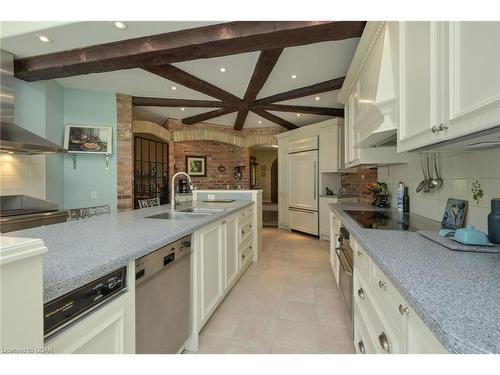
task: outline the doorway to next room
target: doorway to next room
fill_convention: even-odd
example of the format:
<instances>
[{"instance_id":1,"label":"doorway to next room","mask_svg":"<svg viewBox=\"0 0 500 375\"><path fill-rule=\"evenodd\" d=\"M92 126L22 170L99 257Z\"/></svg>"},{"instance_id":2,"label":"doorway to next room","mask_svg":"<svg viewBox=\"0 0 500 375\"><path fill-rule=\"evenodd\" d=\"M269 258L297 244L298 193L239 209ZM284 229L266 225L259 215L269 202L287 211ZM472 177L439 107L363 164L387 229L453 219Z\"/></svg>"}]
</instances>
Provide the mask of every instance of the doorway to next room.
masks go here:
<instances>
[{"instance_id":1,"label":"doorway to next room","mask_svg":"<svg viewBox=\"0 0 500 375\"><path fill-rule=\"evenodd\" d=\"M263 227L278 227L278 163L277 159L278 155L278 149L276 145L260 145L250 148L250 180L252 189L262 189L263 211Z\"/></svg>"}]
</instances>

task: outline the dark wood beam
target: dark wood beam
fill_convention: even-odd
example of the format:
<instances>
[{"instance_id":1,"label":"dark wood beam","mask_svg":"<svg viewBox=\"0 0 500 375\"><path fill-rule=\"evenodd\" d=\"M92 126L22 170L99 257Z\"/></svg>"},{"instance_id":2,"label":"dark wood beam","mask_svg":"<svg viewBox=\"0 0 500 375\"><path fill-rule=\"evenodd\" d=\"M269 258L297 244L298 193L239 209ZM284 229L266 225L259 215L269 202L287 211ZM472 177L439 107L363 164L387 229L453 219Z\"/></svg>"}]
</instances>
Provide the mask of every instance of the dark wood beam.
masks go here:
<instances>
[{"instance_id":1,"label":"dark wood beam","mask_svg":"<svg viewBox=\"0 0 500 375\"><path fill-rule=\"evenodd\" d=\"M170 64L165 64L167 65L144 66L143 69L184 86L223 101L234 102L238 102L241 100L234 95L229 93L218 87L196 77Z\"/></svg>"},{"instance_id":2,"label":"dark wood beam","mask_svg":"<svg viewBox=\"0 0 500 375\"><path fill-rule=\"evenodd\" d=\"M234 107L229 107L217 109L209 112L207 112L197 115L192 116L182 119L182 122L187 125L190 125L205 121L214 118L225 115L231 113L232 113L238 110L238 108L233 106Z\"/></svg>"},{"instance_id":3,"label":"dark wood beam","mask_svg":"<svg viewBox=\"0 0 500 375\"><path fill-rule=\"evenodd\" d=\"M262 110L271 111L290 112L306 114L311 114L331 116L340 117L344 117L344 108L335 108L319 107L309 106L289 105L269 104L254 107Z\"/></svg>"},{"instance_id":4,"label":"dark wood beam","mask_svg":"<svg viewBox=\"0 0 500 375\"><path fill-rule=\"evenodd\" d=\"M132 97L132 104L135 106L146 106L169 107L175 107L198 108L220 108L228 106L226 103L221 101L201 100L182 99L166 98L144 97Z\"/></svg>"},{"instance_id":5,"label":"dark wood beam","mask_svg":"<svg viewBox=\"0 0 500 375\"><path fill-rule=\"evenodd\" d=\"M226 23L183 30L162 34L131 39L20 59L15 60L15 76L26 81L34 81L134 68L148 64L153 65L230 55L263 50L303 45L314 43L360 37L367 22L361 21L247 21Z\"/></svg>"},{"instance_id":6,"label":"dark wood beam","mask_svg":"<svg viewBox=\"0 0 500 375\"><path fill-rule=\"evenodd\" d=\"M238 114L236 120L234 124L234 130L240 130L243 128L246 118L248 114L249 110L245 108L238 111Z\"/></svg>"},{"instance_id":7,"label":"dark wood beam","mask_svg":"<svg viewBox=\"0 0 500 375\"><path fill-rule=\"evenodd\" d=\"M248 106L252 104L268 78L280 56L284 49L274 49L270 50L262 51L256 64L244 96L243 103ZM234 125L234 130L240 130L243 128L248 112L248 108L243 108L238 113L238 115Z\"/></svg>"},{"instance_id":8,"label":"dark wood beam","mask_svg":"<svg viewBox=\"0 0 500 375\"><path fill-rule=\"evenodd\" d=\"M279 102L307 96L325 92L339 89L342 87L345 77L341 77L334 79L330 80L304 87L273 95L265 98L260 99L255 101L255 105L261 105Z\"/></svg>"},{"instance_id":9,"label":"dark wood beam","mask_svg":"<svg viewBox=\"0 0 500 375\"><path fill-rule=\"evenodd\" d=\"M264 118L281 126L287 128L285 129L292 130L298 128L295 124L289 122L269 112L253 107L251 111Z\"/></svg>"},{"instance_id":10,"label":"dark wood beam","mask_svg":"<svg viewBox=\"0 0 500 375\"><path fill-rule=\"evenodd\" d=\"M267 80L272 71L280 56L284 49L275 49L273 50L268 50L260 52L259 58L254 69L253 73L246 91L244 97L243 101L248 104L254 102L257 96Z\"/></svg>"}]
</instances>

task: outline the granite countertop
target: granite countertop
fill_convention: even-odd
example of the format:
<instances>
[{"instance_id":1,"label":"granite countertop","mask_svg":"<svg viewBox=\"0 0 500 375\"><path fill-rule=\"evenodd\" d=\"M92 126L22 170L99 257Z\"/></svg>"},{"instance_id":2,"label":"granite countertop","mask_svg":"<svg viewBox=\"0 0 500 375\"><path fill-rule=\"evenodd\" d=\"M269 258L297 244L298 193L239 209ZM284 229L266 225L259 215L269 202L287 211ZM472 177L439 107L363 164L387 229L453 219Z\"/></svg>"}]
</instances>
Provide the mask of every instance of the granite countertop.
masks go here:
<instances>
[{"instance_id":1,"label":"granite countertop","mask_svg":"<svg viewBox=\"0 0 500 375\"><path fill-rule=\"evenodd\" d=\"M330 204L331 209L337 214L345 227L367 252L376 264L386 275L414 310L436 336L445 348L454 353L500 353L500 255L457 252L448 249L423 237L415 232L363 229L342 210L380 210L370 205L362 204Z\"/></svg>"},{"instance_id":2,"label":"granite countertop","mask_svg":"<svg viewBox=\"0 0 500 375\"><path fill-rule=\"evenodd\" d=\"M252 201L244 200L229 203L195 203L196 207L223 208L222 212L206 217L189 220L177 220L149 219L145 217L171 210L168 205L117 213L100 217L45 226L8 233L8 237L41 238L48 250L44 257L43 269L44 287L44 303L60 296L108 273L125 266L130 262L183 237L211 223L252 204ZM179 205L178 209L191 206L191 204Z\"/></svg>"}]
</instances>

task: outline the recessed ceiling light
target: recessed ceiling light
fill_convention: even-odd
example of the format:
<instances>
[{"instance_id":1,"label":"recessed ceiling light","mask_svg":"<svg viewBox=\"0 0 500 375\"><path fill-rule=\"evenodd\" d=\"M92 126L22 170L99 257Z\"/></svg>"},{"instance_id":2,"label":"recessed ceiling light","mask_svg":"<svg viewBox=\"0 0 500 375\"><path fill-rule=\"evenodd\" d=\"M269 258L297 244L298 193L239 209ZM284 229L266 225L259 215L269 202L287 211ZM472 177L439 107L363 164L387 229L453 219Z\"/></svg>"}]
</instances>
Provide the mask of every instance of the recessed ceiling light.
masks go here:
<instances>
[{"instance_id":1,"label":"recessed ceiling light","mask_svg":"<svg viewBox=\"0 0 500 375\"><path fill-rule=\"evenodd\" d=\"M296 116L299 117L302 115L299 113L297 113Z\"/></svg>"},{"instance_id":2,"label":"recessed ceiling light","mask_svg":"<svg viewBox=\"0 0 500 375\"><path fill-rule=\"evenodd\" d=\"M292 76L291 74L291 79L296 79L297 77L296 73L295 75L294 73Z\"/></svg>"},{"instance_id":3,"label":"recessed ceiling light","mask_svg":"<svg viewBox=\"0 0 500 375\"><path fill-rule=\"evenodd\" d=\"M45 43L47 43L51 42L51 39L44 35L36 35L36 38Z\"/></svg>"},{"instance_id":4,"label":"recessed ceiling light","mask_svg":"<svg viewBox=\"0 0 500 375\"><path fill-rule=\"evenodd\" d=\"M182 108L179 109L182 111L184 111L186 109L182 107Z\"/></svg>"},{"instance_id":5,"label":"recessed ceiling light","mask_svg":"<svg viewBox=\"0 0 500 375\"><path fill-rule=\"evenodd\" d=\"M175 91L176 89L177 91L177 87L176 86L172 86L171 89Z\"/></svg>"},{"instance_id":6,"label":"recessed ceiling light","mask_svg":"<svg viewBox=\"0 0 500 375\"><path fill-rule=\"evenodd\" d=\"M318 101L321 99L318 95L316 98L315 96L315 100Z\"/></svg>"},{"instance_id":7,"label":"recessed ceiling light","mask_svg":"<svg viewBox=\"0 0 500 375\"><path fill-rule=\"evenodd\" d=\"M114 28L115 26L118 30L119 29L123 30L127 28L127 25L124 23L120 21L115 21L113 22Z\"/></svg>"},{"instance_id":8,"label":"recessed ceiling light","mask_svg":"<svg viewBox=\"0 0 500 375\"><path fill-rule=\"evenodd\" d=\"M222 67L218 70L223 73L226 72L226 68Z\"/></svg>"},{"instance_id":9,"label":"recessed ceiling light","mask_svg":"<svg viewBox=\"0 0 500 375\"><path fill-rule=\"evenodd\" d=\"M262 121L260 120L257 122L260 124L262 124Z\"/></svg>"}]
</instances>

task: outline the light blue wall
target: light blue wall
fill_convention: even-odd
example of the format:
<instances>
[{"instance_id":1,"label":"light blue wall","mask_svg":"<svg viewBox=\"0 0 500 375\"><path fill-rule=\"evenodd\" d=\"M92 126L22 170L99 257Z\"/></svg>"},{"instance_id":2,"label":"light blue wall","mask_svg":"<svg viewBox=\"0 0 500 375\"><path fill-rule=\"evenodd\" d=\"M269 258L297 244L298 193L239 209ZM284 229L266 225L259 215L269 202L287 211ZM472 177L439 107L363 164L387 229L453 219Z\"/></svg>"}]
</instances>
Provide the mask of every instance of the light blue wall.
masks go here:
<instances>
[{"instance_id":1,"label":"light blue wall","mask_svg":"<svg viewBox=\"0 0 500 375\"><path fill-rule=\"evenodd\" d=\"M111 157L109 169L105 169L104 155L77 155L77 170L73 169L73 162L69 155L47 154L46 159L46 199L59 203L60 207L70 208L109 204L113 210L116 209L117 201L116 127L117 119L115 94L63 88L55 81L48 81L29 83L16 79L16 96L15 115L17 124L60 145L63 144L65 124L74 124L104 126L113 126L113 153ZM97 199L91 199L91 191L97 191Z\"/></svg>"},{"instance_id":2,"label":"light blue wall","mask_svg":"<svg viewBox=\"0 0 500 375\"><path fill-rule=\"evenodd\" d=\"M63 89L56 81L47 81L45 89L46 95L46 132L45 137L49 140L59 145L63 145L64 124L63 115ZM64 205L64 160L65 156L58 154L50 154L46 156L46 169L45 173L46 181L46 199L57 202L62 206Z\"/></svg>"},{"instance_id":3,"label":"light blue wall","mask_svg":"<svg viewBox=\"0 0 500 375\"><path fill-rule=\"evenodd\" d=\"M17 125L21 126L62 146L63 112L63 91L61 86L55 81L49 81L29 83L21 80L16 80L16 86L15 115ZM46 188L46 199L56 202L62 207L64 204L64 188L63 155L47 154L46 157L45 176Z\"/></svg>"},{"instance_id":4,"label":"light blue wall","mask_svg":"<svg viewBox=\"0 0 500 375\"><path fill-rule=\"evenodd\" d=\"M116 126L117 122L116 103L116 97L114 93L107 93L63 88L64 106L63 111L65 124L108 126L113 127L113 154L110 160L109 169L105 169L104 155L77 155L77 169L73 169L73 163L71 157L65 157L64 164L64 208L70 208L109 204L114 211L117 205L117 175L116 152ZM91 199L91 191L97 191L97 199Z\"/></svg>"}]
</instances>

